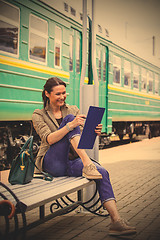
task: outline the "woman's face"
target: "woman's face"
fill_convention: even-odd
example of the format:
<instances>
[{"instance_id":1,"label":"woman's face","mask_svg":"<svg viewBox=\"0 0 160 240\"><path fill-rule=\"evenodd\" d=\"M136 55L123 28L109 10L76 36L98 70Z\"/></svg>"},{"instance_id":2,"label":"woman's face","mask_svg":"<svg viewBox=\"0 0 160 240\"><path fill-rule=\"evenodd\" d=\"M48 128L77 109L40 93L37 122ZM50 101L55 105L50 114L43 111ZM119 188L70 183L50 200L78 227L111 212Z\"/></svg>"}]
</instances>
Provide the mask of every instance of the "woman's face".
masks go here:
<instances>
[{"instance_id":1,"label":"woman's face","mask_svg":"<svg viewBox=\"0 0 160 240\"><path fill-rule=\"evenodd\" d=\"M64 85L59 85L54 87L53 87L51 92L49 94L46 90L45 93L47 97L48 97L50 101L50 105L54 106L55 107L60 107L64 105L66 98L66 89Z\"/></svg>"}]
</instances>

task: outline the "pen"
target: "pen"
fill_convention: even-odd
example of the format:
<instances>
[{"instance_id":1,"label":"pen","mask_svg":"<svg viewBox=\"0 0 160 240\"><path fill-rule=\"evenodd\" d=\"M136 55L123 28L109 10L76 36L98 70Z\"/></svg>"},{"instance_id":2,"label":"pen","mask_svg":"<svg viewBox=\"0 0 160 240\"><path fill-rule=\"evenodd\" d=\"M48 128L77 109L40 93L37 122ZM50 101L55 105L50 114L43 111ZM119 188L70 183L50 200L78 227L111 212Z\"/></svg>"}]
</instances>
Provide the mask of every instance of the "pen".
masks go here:
<instances>
[{"instance_id":1,"label":"pen","mask_svg":"<svg viewBox=\"0 0 160 240\"><path fill-rule=\"evenodd\" d=\"M87 118L85 117L80 117L85 119ZM76 116L77 115L73 116L76 117Z\"/></svg>"}]
</instances>

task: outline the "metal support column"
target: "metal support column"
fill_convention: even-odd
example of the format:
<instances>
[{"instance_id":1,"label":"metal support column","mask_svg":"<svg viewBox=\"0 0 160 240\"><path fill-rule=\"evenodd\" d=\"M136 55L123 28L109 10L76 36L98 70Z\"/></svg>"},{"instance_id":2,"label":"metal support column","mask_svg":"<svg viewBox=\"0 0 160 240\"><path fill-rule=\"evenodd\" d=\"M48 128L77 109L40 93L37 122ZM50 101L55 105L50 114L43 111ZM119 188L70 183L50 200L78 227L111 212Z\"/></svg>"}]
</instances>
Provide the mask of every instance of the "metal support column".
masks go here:
<instances>
[{"instance_id":1,"label":"metal support column","mask_svg":"<svg viewBox=\"0 0 160 240\"><path fill-rule=\"evenodd\" d=\"M84 84L85 75L86 75L87 54L87 0L83 0L83 29L82 36L83 34L82 53L82 69L81 73L80 90L80 109L81 113L86 114L90 105L95 106L99 106L99 89L97 73L96 60L96 44L95 23L95 4L94 0L92 0L92 60L93 80L93 84L87 84L89 85ZM86 151L90 158L92 158L98 161L99 159L99 139L97 136L94 146L94 148L90 150L87 149ZM90 197L95 191L95 186L92 186L88 188L84 189L83 200L86 201L91 198ZM97 200L95 198L93 202Z\"/></svg>"}]
</instances>

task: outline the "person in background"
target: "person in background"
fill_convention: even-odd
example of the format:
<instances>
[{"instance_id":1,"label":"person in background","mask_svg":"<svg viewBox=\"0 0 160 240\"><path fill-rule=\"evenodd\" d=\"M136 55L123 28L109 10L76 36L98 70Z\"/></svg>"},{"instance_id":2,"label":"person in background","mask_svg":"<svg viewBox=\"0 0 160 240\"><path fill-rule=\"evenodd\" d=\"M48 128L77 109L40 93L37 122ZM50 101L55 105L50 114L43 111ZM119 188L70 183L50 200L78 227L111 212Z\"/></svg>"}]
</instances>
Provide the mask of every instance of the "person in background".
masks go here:
<instances>
[{"instance_id":1,"label":"person in background","mask_svg":"<svg viewBox=\"0 0 160 240\"><path fill-rule=\"evenodd\" d=\"M111 219L111 223L109 231L109 235L118 235L136 233L135 227L131 227L128 222L121 218L117 209L116 201L111 184L108 171L97 163L91 160L84 149L77 149L85 119L85 115L81 114L76 106L71 106L66 104L66 84L61 79L54 77L48 79L44 86L42 94L44 105L44 109L36 109L33 113L32 119L34 127L41 140L41 145L36 160L36 164L39 169L47 172L53 176L57 177L64 176L70 176L75 177L82 176L86 178L95 180L101 201L105 209L109 212ZM102 124L99 124L95 130L96 134L100 136L102 128ZM35 174L39 174L38 170L36 170Z\"/></svg>"}]
</instances>

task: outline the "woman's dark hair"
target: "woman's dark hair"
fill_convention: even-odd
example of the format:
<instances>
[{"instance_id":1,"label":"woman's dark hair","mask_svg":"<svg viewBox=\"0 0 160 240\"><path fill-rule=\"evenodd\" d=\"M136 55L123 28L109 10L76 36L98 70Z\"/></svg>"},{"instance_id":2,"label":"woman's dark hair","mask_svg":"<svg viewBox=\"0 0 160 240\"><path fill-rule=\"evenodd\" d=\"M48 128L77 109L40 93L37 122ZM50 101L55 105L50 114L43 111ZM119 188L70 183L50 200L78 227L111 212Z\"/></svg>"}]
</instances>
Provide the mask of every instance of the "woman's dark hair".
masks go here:
<instances>
[{"instance_id":1,"label":"woman's dark hair","mask_svg":"<svg viewBox=\"0 0 160 240\"><path fill-rule=\"evenodd\" d=\"M45 91L49 92L47 93L52 93L50 92L54 89L52 88L59 85L64 85L66 88L66 83L64 82L60 79L56 77L51 77L53 78L49 78L46 82L44 86L44 91L43 89L42 96L44 105L44 109L46 106L48 102L49 104L49 98L45 95Z\"/></svg>"}]
</instances>

